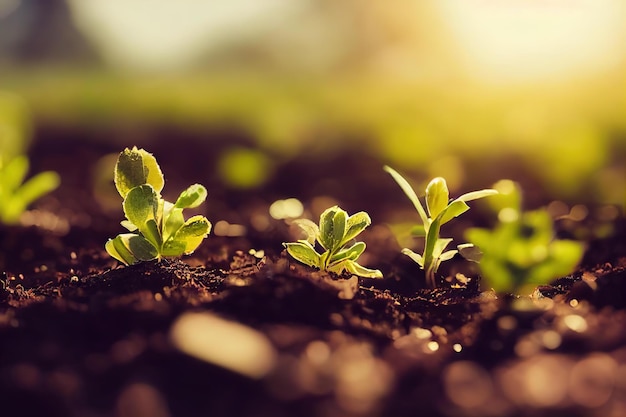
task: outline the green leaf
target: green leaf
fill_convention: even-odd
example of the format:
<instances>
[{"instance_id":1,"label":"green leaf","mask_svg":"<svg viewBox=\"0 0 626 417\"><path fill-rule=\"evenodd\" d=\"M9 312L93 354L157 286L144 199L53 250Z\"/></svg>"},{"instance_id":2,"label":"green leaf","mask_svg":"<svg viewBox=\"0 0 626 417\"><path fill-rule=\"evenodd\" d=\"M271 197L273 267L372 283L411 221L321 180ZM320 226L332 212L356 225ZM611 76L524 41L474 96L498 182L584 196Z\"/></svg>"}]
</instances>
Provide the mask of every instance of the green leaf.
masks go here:
<instances>
[{"instance_id":1,"label":"green leaf","mask_svg":"<svg viewBox=\"0 0 626 417\"><path fill-rule=\"evenodd\" d=\"M371 218L367 213L362 211L348 217L347 222L347 229L344 236L340 246L343 246L358 235L366 228L371 224Z\"/></svg>"},{"instance_id":2,"label":"green leaf","mask_svg":"<svg viewBox=\"0 0 626 417\"><path fill-rule=\"evenodd\" d=\"M333 252L341 247L347 223L347 213L337 206L334 206L324 211L320 217L320 243L325 249L333 251Z\"/></svg>"},{"instance_id":3,"label":"green leaf","mask_svg":"<svg viewBox=\"0 0 626 417\"><path fill-rule=\"evenodd\" d=\"M142 236L138 235L132 235L128 240L128 247L134 256L140 261L147 261L159 258L159 253L156 247L153 246L147 239Z\"/></svg>"},{"instance_id":4,"label":"green leaf","mask_svg":"<svg viewBox=\"0 0 626 417\"><path fill-rule=\"evenodd\" d=\"M461 201L465 201L465 202L479 199L490 196L497 195L498 193L499 192L493 189L484 189L482 190L476 191L464 194L456 199L456 200Z\"/></svg>"},{"instance_id":5,"label":"green leaf","mask_svg":"<svg viewBox=\"0 0 626 417\"><path fill-rule=\"evenodd\" d=\"M417 211L424 225L428 224L428 217L424 209L412 187L410 185L397 171L388 166L384 166L384 170L389 173L398 184L409 199L413 204Z\"/></svg>"},{"instance_id":6,"label":"green leaf","mask_svg":"<svg viewBox=\"0 0 626 417\"><path fill-rule=\"evenodd\" d=\"M180 195L177 200L175 204L175 208L194 208L198 206L204 202L207 196L207 191L205 187L199 184L194 184L189 187L184 191Z\"/></svg>"},{"instance_id":7,"label":"green leaf","mask_svg":"<svg viewBox=\"0 0 626 417\"><path fill-rule=\"evenodd\" d=\"M367 278L382 278L383 276L382 271L378 270L371 269L364 267L353 261L346 261L345 269L352 274Z\"/></svg>"},{"instance_id":8,"label":"green leaf","mask_svg":"<svg viewBox=\"0 0 626 417\"><path fill-rule=\"evenodd\" d=\"M109 239L105 244L105 248L107 252L110 256L127 265L133 264L136 262L136 258L132 254L130 251L124 244L121 237L123 235L119 235L113 239Z\"/></svg>"},{"instance_id":9,"label":"green leaf","mask_svg":"<svg viewBox=\"0 0 626 417\"><path fill-rule=\"evenodd\" d=\"M283 243L287 251L293 258L302 263L311 267L320 268L320 256L315 250L311 244L306 241L298 241L300 242L288 243Z\"/></svg>"},{"instance_id":10,"label":"green leaf","mask_svg":"<svg viewBox=\"0 0 626 417\"><path fill-rule=\"evenodd\" d=\"M114 176L114 180L117 190L123 198L134 188L146 184L151 185L158 194L164 187L164 179L159 166L153 155L144 150L134 147L131 149L126 148L119 156L115 167Z\"/></svg>"},{"instance_id":11,"label":"green leaf","mask_svg":"<svg viewBox=\"0 0 626 417\"><path fill-rule=\"evenodd\" d=\"M157 224L154 219L150 219L146 221L145 226L141 228L141 232L148 241L157 248L161 248L163 241Z\"/></svg>"},{"instance_id":12,"label":"green leaf","mask_svg":"<svg viewBox=\"0 0 626 417\"><path fill-rule=\"evenodd\" d=\"M431 180L426 189L426 198L427 208L431 218L435 218L448 206L449 194L448 188L445 179L441 177L437 177Z\"/></svg>"},{"instance_id":13,"label":"green leaf","mask_svg":"<svg viewBox=\"0 0 626 417\"><path fill-rule=\"evenodd\" d=\"M175 208L171 203L165 202L164 214L163 240L166 241L170 239L182 226L185 221L183 213L183 209L179 208Z\"/></svg>"},{"instance_id":14,"label":"green leaf","mask_svg":"<svg viewBox=\"0 0 626 417\"><path fill-rule=\"evenodd\" d=\"M172 237L164 244L164 256L178 256L183 254L191 254L200 244L205 237L210 233L211 227L211 223L203 216L198 215L190 218L180 227L173 237ZM177 248L176 250L182 246L178 244L182 242L184 244L182 252L170 254L170 249ZM165 255L166 250L168 255Z\"/></svg>"},{"instance_id":15,"label":"green leaf","mask_svg":"<svg viewBox=\"0 0 626 417\"><path fill-rule=\"evenodd\" d=\"M444 261L452 259L458 252L458 250L449 250L447 251L442 253L438 258L438 262L440 263Z\"/></svg>"},{"instance_id":16,"label":"green leaf","mask_svg":"<svg viewBox=\"0 0 626 417\"><path fill-rule=\"evenodd\" d=\"M349 248L341 250L335 254L330 258L330 265L335 263L344 260L351 260L355 261L364 251L367 245L363 242L358 242Z\"/></svg>"},{"instance_id":17,"label":"green leaf","mask_svg":"<svg viewBox=\"0 0 626 417\"><path fill-rule=\"evenodd\" d=\"M469 206L465 202L461 200L455 200L449 204L440 214L441 218L439 223L442 225L448 222L454 218L460 215L469 210Z\"/></svg>"},{"instance_id":18,"label":"green leaf","mask_svg":"<svg viewBox=\"0 0 626 417\"><path fill-rule=\"evenodd\" d=\"M423 257L419 254L407 248L402 248L401 253L407 256L408 256L422 268L424 268L424 262Z\"/></svg>"},{"instance_id":19,"label":"green leaf","mask_svg":"<svg viewBox=\"0 0 626 417\"><path fill-rule=\"evenodd\" d=\"M433 247L433 257L436 258L440 258L443 252L447 246L451 243L453 239L449 238L439 238L438 240L437 238Z\"/></svg>"},{"instance_id":20,"label":"green leaf","mask_svg":"<svg viewBox=\"0 0 626 417\"><path fill-rule=\"evenodd\" d=\"M133 264L139 261L145 261L155 259L158 257L158 250L147 240L139 235L128 233L119 235L113 239L109 239L105 245L105 248L110 255L121 262L127 265Z\"/></svg>"},{"instance_id":21,"label":"green leaf","mask_svg":"<svg viewBox=\"0 0 626 417\"><path fill-rule=\"evenodd\" d=\"M132 189L127 193L123 203L123 210L128 220L139 228L139 230L143 232L144 224L150 219L155 219L158 207L159 196L151 185L141 185Z\"/></svg>"},{"instance_id":22,"label":"green leaf","mask_svg":"<svg viewBox=\"0 0 626 417\"><path fill-rule=\"evenodd\" d=\"M440 225L440 221L437 217L431 224L428 230L427 235L425 240L424 257L424 268L428 270L432 265L434 258L435 245L439 239ZM436 273L436 269L432 271Z\"/></svg>"}]
</instances>

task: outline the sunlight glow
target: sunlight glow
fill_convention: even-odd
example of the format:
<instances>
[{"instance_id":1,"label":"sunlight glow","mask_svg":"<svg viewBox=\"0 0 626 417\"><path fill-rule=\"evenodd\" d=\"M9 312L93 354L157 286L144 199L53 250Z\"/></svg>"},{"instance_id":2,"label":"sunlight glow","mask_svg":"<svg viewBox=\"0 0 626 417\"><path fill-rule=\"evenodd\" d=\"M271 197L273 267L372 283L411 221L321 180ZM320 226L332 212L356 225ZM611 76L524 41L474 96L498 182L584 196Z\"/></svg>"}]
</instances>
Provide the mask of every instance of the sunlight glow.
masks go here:
<instances>
[{"instance_id":1,"label":"sunlight glow","mask_svg":"<svg viewBox=\"0 0 626 417\"><path fill-rule=\"evenodd\" d=\"M496 83L524 82L542 80L555 80L565 76L593 73L617 67L624 60L625 3L618 0L442 0L437 3L453 36L462 52L467 69L472 76Z\"/></svg>"},{"instance_id":2,"label":"sunlight glow","mask_svg":"<svg viewBox=\"0 0 626 417\"><path fill-rule=\"evenodd\" d=\"M261 2L250 0L235 0L227 2L205 2L197 0L184 0L173 2L162 0L68 0L76 25L100 47L107 60L118 67L145 70L169 70L184 67L205 53L216 50L231 42L253 36L257 31L271 26L276 19L281 17L283 12L290 12L293 7L284 7L290 3L285 0L268 0Z\"/></svg>"}]
</instances>

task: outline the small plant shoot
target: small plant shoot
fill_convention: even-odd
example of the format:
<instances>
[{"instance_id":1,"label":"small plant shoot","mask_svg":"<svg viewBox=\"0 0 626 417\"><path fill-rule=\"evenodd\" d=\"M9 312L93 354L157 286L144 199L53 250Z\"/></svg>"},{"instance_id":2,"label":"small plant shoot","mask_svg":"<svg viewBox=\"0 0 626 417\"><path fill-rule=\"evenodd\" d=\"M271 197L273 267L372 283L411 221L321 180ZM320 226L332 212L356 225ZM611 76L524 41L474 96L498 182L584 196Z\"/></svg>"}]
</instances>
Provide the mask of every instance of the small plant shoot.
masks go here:
<instances>
[{"instance_id":1,"label":"small plant shoot","mask_svg":"<svg viewBox=\"0 0 626 417\"><path fill-rule=\"evenodd\" d=\"M357 259L364 252L366 245L362 242L354 242L354 240L365 228L371 224L371 220L368 214L363 211L350 216L338 206L334 206L324 211L320 217L319 227L310 220L302 219L294 221L307 234L307 238L293 243L283 243L288 253L295 259L304 264L321 270L340 274L345 271L349 273L368 278L382 278L382 273L378 270L368 269L358 264ZM315 248L316 240L325 252L320 254Z\"/></svg>"},{"instance_id":2,"label":"small plant shoot","mask_svg":"<svg viewBox=\"0 0 626 417\"><path fill-rule=\"evenodd\" d=\"M474 251L472 245L464 244L458 245L457 249L445 250L453 239L440 237L441 226L469 210L468 202L497 194L497 190L485 189L464 194L453 200L449 200L449 191L445 179L441 177L433 178L425 189L426 210L410 185L397 171L385 165L384 170L389 173L398 184L413 204L419 214L422 224L415 226L411 231L413 236L424 238L424 249L421 255L407 248L402 249L402 253L408 256L418 264L425 272L427 284L432 288L436 288L436 274L441 263L454 257L460 251L462 256L474 261Z\"/></svg>"},{"instance_id":3,"label":"small plant shoot","mask_svg":"<svg viewBox=\"0 0 626 417\"><path fill-rule=\"evenodd\" d=\"M481 249L483 254L479 265L484 279L489 287L500 293L517 293L521 290L525 292L539 285L547 284L551 280L571 273L582 257L584 248L582 243L569 240L558 240L554 238L553 221L547 210L543 209L525 212L521 210L522 199L519 185L511 180L501 180L493 186L500 193L497 197L490 200L491 206L498 214L499 223L494 229L472 228L467 230L466 238Z\"/></svg>"},{"instance_id":4,"label":"small plant shoot","mask_svg":"<svg viewBox=\"0 0 626 417\"><path fill-rule=\"evenodd\" d=\"M104 248L112 257L127 265L167 257L178 257L184 254L191 254L211 231L211 223L203 216L197 215L185 220L183 213L184 209L197 207L205 201L207 194L206 188L198 184L192 185L180 194L177 200L173 203L164 200L160 193L164 185L164 178L157 162L153 155L144 150L133 147L133 149L126 148L119 156L115 167L114 178L115 186L123 199L123 208L126 219L120 223L130 232L108 240Z\"/></svg>"},{"instance_id":5,"label":"small plant shoot","mask_svg":"<svg viewBox=\"0 0 626 417\"><path fill-rule=\"evenodd\" d=\"M60 183L60 179L57 173L50 171L39 173L24 182L29 169L29 161L27 157L23 155L19 155L6 162L0 158L0 221L4 224L17 224L22 214L30 204L44 195L52 191L58 187Z\"/></svg>"}]
</instances>

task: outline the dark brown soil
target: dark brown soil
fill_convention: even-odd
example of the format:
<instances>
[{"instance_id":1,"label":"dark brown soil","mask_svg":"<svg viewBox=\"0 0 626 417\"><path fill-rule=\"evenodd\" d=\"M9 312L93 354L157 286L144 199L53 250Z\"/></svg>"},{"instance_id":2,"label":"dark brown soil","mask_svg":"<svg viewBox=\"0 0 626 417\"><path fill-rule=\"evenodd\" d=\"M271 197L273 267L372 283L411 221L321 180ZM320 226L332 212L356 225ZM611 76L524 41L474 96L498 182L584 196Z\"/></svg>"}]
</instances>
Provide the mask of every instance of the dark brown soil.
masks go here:
<instances>
[{"instance_id":1,"label":"dark brown soil","mask_svg":"<svg viewBox=\"0 0 626 417\"><path fill-rule=\"evenodd\" d=\"M384 219L404 198L384 174L375 175L371 167L383 165L373 158L333 156L330 162L301 161L284 166L266 188L250 193L221 189L211 170L219 144L187 152L168 148L165 140L145 146L157 156L167 178L166 189L175 192L191 182L204 182L209 190L206 214L212 222L221 219L249 226L245 237L210 236L192 257L121 267L102 250L105 240L120 232L121 213L106 211L94 200L91 169L98 157L117 150L113 145L62 141L52 133L32 150L35 170L54 169L61 173L64 186L35 205L48 220L43 226L0 228L0 416L102 417L289 416L579 416L616 417L626 415L626 226L617 220L613 237L591 242L579 270L537 290L532 299L481 292L476 276L466 286L443 279L441 289L423 289L423 273L402 255L387 227L372 227L363 236L368 245L367 265L383 269L385 280L331 276L302 266L285 257L280 243L289 239L287 226L275 220L262 232L250 227L250 216L266 210L274 199L295 196L308 203L320 190L310 182L341 178L338 198L349 212L366 209L374 219ZM200 344L199 352L190 346L190 340ZM216 350L221 356L205 356Z\"/></svg>"}]
</instances>

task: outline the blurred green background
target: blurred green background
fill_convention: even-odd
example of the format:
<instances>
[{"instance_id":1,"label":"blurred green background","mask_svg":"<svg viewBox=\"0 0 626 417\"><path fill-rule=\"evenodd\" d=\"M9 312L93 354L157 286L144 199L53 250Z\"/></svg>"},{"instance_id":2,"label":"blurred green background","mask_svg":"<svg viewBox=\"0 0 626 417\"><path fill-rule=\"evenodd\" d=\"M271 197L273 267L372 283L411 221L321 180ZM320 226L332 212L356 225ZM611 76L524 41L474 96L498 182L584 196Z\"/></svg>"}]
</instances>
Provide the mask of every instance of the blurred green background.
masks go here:
<instances>
[{"instance_id":1,"label":"blurred green background","mask_svg":"<svg viewBox=\"0 0 626 417\"><path fill-rule=\"evenodd\" d=\"M626 207L626 4L620 0L397 0L393 4L372 1L238 0L223 2L189 0L0 0L0 90L21 96L31 109L37 133L52 129L101 132L97 135L77 135L76 140L107 140L127 146L148 135L157 125L198 132L237 129L253 139L254 150L233 147L217 165L229 187L254 188L270 178L273 164L305 156L323 159L338 153L357 153L374 157L382 165L370 167L378 172L384 162L425 181L435 175L445 175L453 193L505 177L532 177L551 198Z\"/></svg>"}]
</instances>

